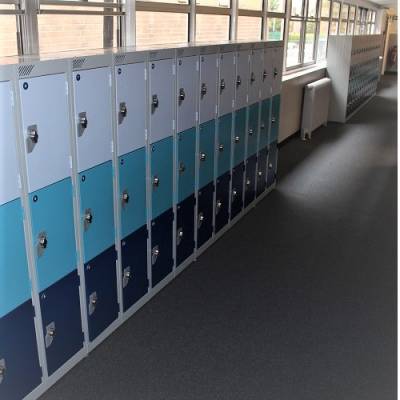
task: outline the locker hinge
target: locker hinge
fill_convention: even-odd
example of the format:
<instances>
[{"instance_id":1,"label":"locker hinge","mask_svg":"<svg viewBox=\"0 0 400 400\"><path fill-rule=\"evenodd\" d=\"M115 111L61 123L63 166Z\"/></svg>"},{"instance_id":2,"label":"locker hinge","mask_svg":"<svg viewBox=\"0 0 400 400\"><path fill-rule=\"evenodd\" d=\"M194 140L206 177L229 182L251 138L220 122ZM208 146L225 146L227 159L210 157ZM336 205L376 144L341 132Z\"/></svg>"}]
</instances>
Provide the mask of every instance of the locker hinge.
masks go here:
<instances>
[{"instance_id":1,"label":"locker hinge","mask_svg":"<svg viewBox=\"0 0 400 400\"><path fill-rule=\"evenodd\" d=\"M198 122L199 118L199 115L197 110L196 112L195 115L196 113L195 117L195 121Z\"/></svg>"},{"instance_id":2,"label":"locker hinge","mask_svg":"<svg viewBox=\"0 0 400 400\"><path fill-rule=\"evenodd\" d=\"M112 87L112 75L110 71L109 76L109 86Z\"/></svg>"},{"instance_id":3,"label":"locker hinge","mask_svg":"<svg viewBox=\"0 0 400 400\"><path fill-rule=\"evenodd\" d=\"M69 155L69 160L70 170L74 169L73 168L73 164L72 157L73 156Z\"/></svg>"},{"instance_id":4,"label":"locker hinge","mask_svg":"<svg viewBox=\"0 0 400 400\"><path fill-rule=\"evenodd\" d=\"M145 67L144 72L144 80L147 81L147 70Z\"/></svg>"},{"instance_id":5,"label":"locker hinge","mask_svg":"<svg viewBox=\"0 0 400 400\"><path fill-rule=\"evenodd\" d=\"M65 82L65 91L67 98L69 94L68 83L68 82Z\"/></svg>"},{"instance_id":6,"label":"locker hinge","mask_svg":"<svg viewBox=\"0 0 400 400\"><path fill-rule=\"evenodd\" d=\"M172 122L172 128L174 132L175 130L175 119L173 119Z\"/></svg>"},{"instance_id":7,"label":"locker hinge","mask_svg":"<svg viewBox=\"0 0 400 400\"><path fill-rule=\"evenodd\" d=\"M22 187L22 183L21 176L19 173L17 176L17 181L18 187L21 191Z\"/></svg>"},{"instance_id":8,"label":"locker hinge","mask_svg":"<svg viewBox=\"0 0 400 400\"><path fill-rule=\"evenodd\" d=\"M148 137L148 131L149 130L145 129L145 141L147 141Z\"/></svg>"},{"instance_id":9,"label":"locker hinge","mask_svg":"<svg viewBox=\"0 0 400 400\"><path fill-rule=\"evenodd\" d=\"M114 153L114 143L112 139L111 142L111 153Z\"/></svg>"},{"instance_id":10,"label":"locker hinge","mask_svg":"<svg viewBox=\"0 0 400 400\"><path fill-rule=\"evenodd\" d=\"M10 90L10 100L11 106L13 109L15 105L14 94L12 90Z\"/></svg>"},{"instance_id":11,"label":"locker hinge","mask_svg":"<svg viewBox=\"0 0 400 400\"><path fill-rule=\"evenodd\" d=\"M199 71L199 62L197 59L196 64L196 71Z\"/></svg>"}]
</instances>

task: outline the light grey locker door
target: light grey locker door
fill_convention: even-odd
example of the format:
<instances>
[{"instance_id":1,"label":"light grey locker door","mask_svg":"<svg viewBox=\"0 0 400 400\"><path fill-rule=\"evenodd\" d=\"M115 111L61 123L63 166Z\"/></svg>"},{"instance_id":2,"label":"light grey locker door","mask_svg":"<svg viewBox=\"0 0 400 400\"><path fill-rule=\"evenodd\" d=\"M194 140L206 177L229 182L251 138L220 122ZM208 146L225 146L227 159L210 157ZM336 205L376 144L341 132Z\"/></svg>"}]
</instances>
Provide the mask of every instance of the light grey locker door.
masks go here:
<instances>
[{"instance_id":1,"label":"light grey locker door","mask_svg":"<svg viewBox=\"0 0 400 400\"><path fill-rule=\"evenodd\" d=\"M28 184L29 192L35 191L70 176L70 137L69 112L65 74L57 74L25 79L19 81L22 114L22 137L26 154Z\"/></svg>"},{"instance_id":2,"label":"light grey locker door","mask_svg":"<svg viewBox=\"0 0 400 400\"><path fill-rule=\"evenodd\" d=\"M200 58L200 91L199 95L200 101L200 123L206 122L215 118L216 114L217 94L217 80L218 76L217 63L217 54L201 55Z\"/></svg>"},{"instance_id":3,"label":"light grey locker door","mask_svg":"<svg viewBox=\"0 0 400 400\"><path fill-rule=\"evenodd\" d=\"M111 72L109 68L108 67L81 71L73 73L73 81L75 96L75 122L77 125L77 145L78 173L100 164L104 163L112 158L112 126L111 109L112 105L111 94Z\"/></svg>"},{"instance_id":4,"label":"light grey locker door","mask_svg":"<svg viewBox=\"0 0 400 400\"><path fill-rule=\"evenodd\" d=\"M18 168L15 139L16 131L12 103L12 96L11 94L12 86L10 82L0 82L0 108L1 112L0 125L0 205L13 200L19 197L18 178Z\"/></svg>"},{"instance_id":5,"label":"light grey locker door","mask_svg":"<svg viewBox=\"0 0 400 400\"><path fill-rule=\"evenodd\" d=\"M199 59L198 56L193 56L189 57L178 58L177 69L177 94L178 98L177 117L177 129L179 133L195 126L196 122L196 105L198 81L198 63Z\"/></svg>"},{"instance_id":6,"label":"light grey locker door","mask_svg":"<svg viewBox=\"0 0 400 400\"><path fill-rule=\"evenodd\" d=\"M263 49L256 49L258 50L253 50L251 55L249 85L249 105L259 101L263 70Z\"/></svg>"},{"instance_id":7,"label":"light grey locker door","mask_svg":"<svg viewBox=\"0 0 400 400\"><path fill-rule=\"evenodd\" d=\"M117 143L118 147L117 152L118 156L125 154L145 146L146 97L145 63L130 64L117 66L115 71L116 81L116 97Z\"/></svg>"},{"instance_id":8,"label":"light grey locker door","mask_svg":"<svg viewBox=\"0 0 400 400\"><path fill-rule=\"evenodd\" d=\"M264 82L262 93L262 94L266 96L263 98L268 98L271 96L272 92L273 70L274 61L273 57L274 53L273 52L273 48L268 48L264 50L264 69L266 72L267 76Z\"/></svg>"},{"instance_id":9,"label":"light grey locker door","mask_svg":"<svg viewBox=\"0 0 400 400\"><path fill-rule=\"evenodd\" d=\"M282 83L283 51L283 47L275 47L273 53L273 66L274 64L272 87L272 95L280 94L281 90Z\"/></svg>"},{"instance_id":10,"label":"light grey locker door","mask_svg":"<svg viewBox=\"0 0 400 400\"><path fill-rule=\"evenodd\" d=\"M241 51L237 53L236 68L236 103L235 107L237 110L242 108L246 106L247 102L248 81L249 77L249 71L250 67L249 63L250 51Z\"/></svg>"},{"instance_id":11,"label":"light grey locker door","mask_svg":"<svg viewBox=\"0 0 400 400\"><path fill-rule=\"evenodd\" d=\"M173 134L174 104L175 97L174 96L174 59L166 59L164 60L154 61L150 63L150 88L149 92L150 110L150 143L156 142Z\"/></svg>"},{"instance_id":12,"label":"light grey locker door","mask_svg":"<svg viewBox=\"0 0 400 400\"><path fill-rule=\"evenodd\" d=\"M235 62L234 53L230 52L231 53L225 53L220 55L220 66L219 71L220 71L218 88L219 98L219 115L222 116L231 112L232 112L233 107L235 80Z\"/></svg>"}]
</instances>

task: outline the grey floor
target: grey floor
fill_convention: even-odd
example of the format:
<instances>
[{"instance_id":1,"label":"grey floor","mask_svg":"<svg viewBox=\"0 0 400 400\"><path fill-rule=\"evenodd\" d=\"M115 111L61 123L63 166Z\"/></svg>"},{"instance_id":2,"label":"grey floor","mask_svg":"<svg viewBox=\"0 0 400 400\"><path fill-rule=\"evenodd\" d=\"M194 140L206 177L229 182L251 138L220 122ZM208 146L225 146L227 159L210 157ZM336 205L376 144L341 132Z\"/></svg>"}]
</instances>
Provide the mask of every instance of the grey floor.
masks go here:
<instances>
[{"instance_id":1,"label":"grey floor","mask_svg":"<svg viewBox=\"0 0 400 400\"><path fill-rule=\"evenodd\" d=\"M397 87L396 76L384 77L378 95L346 125L332 124L316 131L311 142L305 143L296 138L282 145L279 162L279 186L271 194L199 259L43 396L43 400L81 399L178 400L370 400L395 400L396 350L396 225L397 143L396 130Z\"/></svg>"}]
</instances>

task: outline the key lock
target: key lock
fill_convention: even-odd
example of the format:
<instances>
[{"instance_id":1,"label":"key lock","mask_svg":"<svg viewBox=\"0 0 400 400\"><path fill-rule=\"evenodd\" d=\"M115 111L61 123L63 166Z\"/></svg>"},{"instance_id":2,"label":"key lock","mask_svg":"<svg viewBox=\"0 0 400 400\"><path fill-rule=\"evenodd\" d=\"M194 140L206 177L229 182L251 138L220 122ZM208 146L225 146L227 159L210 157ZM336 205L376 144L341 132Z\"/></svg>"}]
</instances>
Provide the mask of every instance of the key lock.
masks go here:
<instances>
[{"instance_id":1,"label":"key lock","mask_svg":"<svg viewBox=\"0 0 400 400\"><path fill-rule=\"evenodd\" d=\"M200 152L200 161L203 161L203 163L206 159L206 155L203 151L201 154Z\"/></svg>"},{"instance_id":2,"label":"key lock","mask_svg":"<svg viewBox=\"0 0 400 400\"><path fill-rule=\"evenodd\" d=\"M46 326L45 345L46 348L49 348L52 344L54 340L56 333L56 329L55 322L52 322Z\"/></svg>"},{"instance_id":3,"label":"key lock","mask_svg":"<svg viewBox=\"0 0 400 400\"><path fill-rule=\"evenodd\" d=\"M87 114L86 112L82 112L78 114L78 136L82 136L84 132L87 129L88 125L88 121Z\"/></svg>"},{"instance_id":4,"label":"key lock","mask_svg":"<svg viewBox=\"0 0 400 400\"><path fill-rule=\"evenodd\" d=\"M218 148L219 152L223 152L224 150L224 145L223 144L219 144Z\"/></svg>"},{"instance_id":5,"label":"key lock","mask_svg":"<svg viewBox=\"0 0 400 400\"><path fill-rule=\"evenodd\" d=\"M38 257L41 257L44 253L44 252L48 245L48 241L46 232L40 232L38 236L38 240L37 249Z\"/></svg>"},{"instance_id":6,"label":"key lock","mask_svg":"<svg viewBox=\"0 0 400 400\"><path fill-rule=\"evenodd\" d=\"M265 69L263 72L263 81L265 81L267 77L267 72Z\"/></svg>"},{"instance_id":7,"label":"key lock","mask_svg":"<svg viewBox=\"0 0 400 400\"><path fill-rule=\"evenodd\" d=\"M278 71L276 67L274 67L273 74L275 79L277 77L278 73Z\"/></svg>"},{"instance_id":8,"label":"key lock","mask_svg":"<svg viewBox=\"0 0 400 400\"><path fill-rule=\"evenodd\" d=\"M159 100L157 94L153 94L155 95L152 95L152 101L151 105L152 109L152 113L156 112L155 111L159 106Z\"/></svg>"},{"instance_id":9,"label":"key lock","mask_svg":"<svg viewBox=\"0 0 400 400\"><path fill-rule=\"evenodd\" d=\"M236 189L232 189L232 202L236 200L238 194Z\"/></svg>"},{"instance_id":10,"label":"key lock","mask_svg":"<svg viewBox=\"0 0 400 400\"><path fill-rule=\"evenodd\" d=\"M262 170L258 171L258 176L260 179L263 175L263 172L261 171Z\"/></svg>"},{"instance_id":11,"label":"key lock","mask_svg":"<svg viewBox=\"0 0 400 400\"><path fill-rule=\"evenodd\" d=\"M240 75L238 75L236 81L236 85L238 89L240 87L242 82L241 79Z\"/></svg>"},{"instance_id":12,"label":"key lock","mask_svg":"<svg viewBox=\"0 0 400 400\"><path fill-rule=\"evenodd\" d=\"M152 252L152 265L156 265L155 264L160 254L159 246L157 245L153 247Z\"/></svg>"},{"instance_id":13,"label":"key lock","mask_svg":"<svg viewBox=\"0 0 400 400\"><path fill-rule=\"evenodd\" d=\"M121 199L122 203L122 207L124 207L128 204L130 200L130 196L127 190L125 189L122 193Z\"/></svg>"},{"instance_id":14,"label":"key lock","mask_svg":"<svg viewBox=\"0 0 400 400\"><path fill-rule=\"evenodd\" d=\"M220 93L222 93L226 86L225 82L226 81L222 78L220 82Z\"/></svg>"},{"instance_id":15,"label":"key lock","mask_svg":"<svg viewBox=\"0 0 400 400\"><path fill-rule=\"evenodd\" d=\"M202 225L205 219L205 217L203 213L201 211L198 215L198 227L199 229Z\"/></svg>"},{"instance_id":16,"label":"key lock","mask_svg":"<svg viewBox=\"0 0 400 400\"><path fill-rule=\"evenodd\" d=\"M179 104L183 104L182 103L185 99L186 96L184 88L180 88L179 90L179 94L178 98L179 100Z\"/></svg>"},{"instance_id":17,"label":"key lock","mask_svg":"<svg viewBox=\"0 0 400 400\"><path fill-rule=\"evenodd\" d=\"M2 383L5 377L6 373L6 362L4 358L2 359L0 359L0 384Z\"/></svg>"},{"instance_id":18,"label":"key lock","mask_svg":"<svg viewBox=\"0 0 400 400\"><path fill-rule=\"evenodd\" d=\"M276 122L276 118L273 116L271 119L271 123L275 123Z\"/></svg>"},{"instance_id":19,"label":"key lock","mask_svg":"<svg viewBox=\"0 0 400 400\"><path fill-rule=\"evenodd\" d=\"M218 215L222 208L223 203L222 202L221 200L217 200L216 205L216 215Z\"/></svg>"},{"instance_id":20,"label":"key lock","mask_svg":"<svg viewBox=\"0 0 400 400\"><path fill-rule=\"evenodd\" d=\"M90 317L92 315L95 311L98 303L98 297L97 292L94 292L89 295L88 312Z\"/></svg>"},{"instance_id":21,"label":"key lock","mask_svg":"<svg viewBox=\"0 0 400 400\"><path fill-rule=\"evenodd\" d=\"M176 241L177 239L177 245L181 245L180 244L182 241L184 236L184 232L182 227L177 230L177 236Z\"/></svg>"},{"instance_id":22,"label":"key lock","mask_svg":"<svg viewBox=\"0 0 400 400\"><path fill-rule=\"evenodd\" d=\"M236 144L240 142L240 137L239 136L235 136L234 141Z\"/></svg>"},{"instance_id":23,"label":"key lock","mask_svg":"<svg viewBox=\"0 0 400 400\"><path fill-rule=\"evenodd\" d=\"M32 125L27 128L27 149L28 153L32 152L35 146L38 142L39 141L39 137L37 125Z\"/></svg>"},{"instance_id":24,"label":"key lock","mask_svg":"<svg viewBox=\"0 0 400 400\"><path fill-rule=\"evenodd\" d=\"M206 95L207 91L207 87L206 83L202 83L201 88L201 96L202 98Z\"/></svg>"},{"instance_id":25,"label":"key lock","mask_svg":"<svg viewBox=\"0 0 400 400\"><path fill-rule=\"evenodd\" d=\"M254 72L251 72L250 81L252 85L254 83L256 79L255 80L255 76Z\"/></svg>"},{"instance_id":26,"label":"key lock","mask_svg":"<svg viewBox=\"0 0 400 400\"><path fill-rule=\"evenodd\" d=\"M123 288L126 288L129 283L130 279L134 276L132 276L131 267L129 266L123 270L123 280L122 285L123 283Z\"/></svg>"},{"instance_id":27,"label":"key lock","mask_svg":"<svg viewBox=\"0 0 400 400\"><path fill-rule=\"evenodd\" d=\"M252 136L254 132L253 128L249 128L248 132L249 136Z\"/></svg>"},{"instance_id":28,"label":"key lock","mask_svg":"<svg viewBox=\"0 0 400 400\"><path fill-rule=\"evenodd\" d=\"M247 178L246 181L246 185L248 188L251 184L251 182L250 178Z\"/></svg>"},{"instance_id":29,"label":"key lock","mask_svg":"<svg viewBox=\"0 0 400 400\"><path fill-rule=\"evenodd\" d=\"M154 176L153 179L153 188L155 189L159 187L160 183L160 181L158 177L156 176Z\"/></svg>"},{"instance_id":30,"label":"key lock","mask_svg":"<svg viewBox=\"0 0 400 400\"><path fill-rule=\"evenodd\" d=\"M186 168L185 164L182 162L180 162L179 167L179 172L181 175L185 172Z\"/></svg>"},{"instance_id":31,"label":"key lock","mask_svg":"<svg viewBox=\"0 0 400 400\"><path fill-rule=\"evenodd\" d=\"M118 116L119 120L119 124L121 124L126 117L128 112L127 107L125 102L121 102L119 105L119 112Z\"/></svg>"},{"instance_id":32,"label":"key lock","mask_svg":"<svg viewBox=\"0 0 400 400\"><path fill-rule=\"evenodd\" d=\"M87 231L92 223L93 221L93 214L91 209L89 208L85 210L84 217L84 230Z\"/></svg>"}]
</instances>

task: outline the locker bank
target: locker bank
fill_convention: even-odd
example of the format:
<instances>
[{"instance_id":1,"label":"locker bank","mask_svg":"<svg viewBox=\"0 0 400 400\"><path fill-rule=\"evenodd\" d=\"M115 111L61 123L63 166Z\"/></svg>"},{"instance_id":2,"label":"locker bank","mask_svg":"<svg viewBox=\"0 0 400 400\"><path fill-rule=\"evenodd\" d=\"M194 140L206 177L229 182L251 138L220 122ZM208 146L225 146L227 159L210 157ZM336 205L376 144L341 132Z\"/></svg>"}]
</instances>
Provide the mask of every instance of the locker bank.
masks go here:
<instances>
[{"instance_id":1,"label":"locker bank","mask_svg":"<svg viewBox=\"0 0 400 400\"><path fill-rule=\"evenodd\" d=\"M146 49L126 48L49 56L8 59L0 68L0 104L4 112L0 122L0 143L7 167L0 170L0 220L0 247L5 250L0 261L0 399L36 399L120 326L191 263L274 188L277 170L277 146L283 54L282 42L273 42L229 42L218 45L163 46Z\"/></svg>"}]
</instances>

